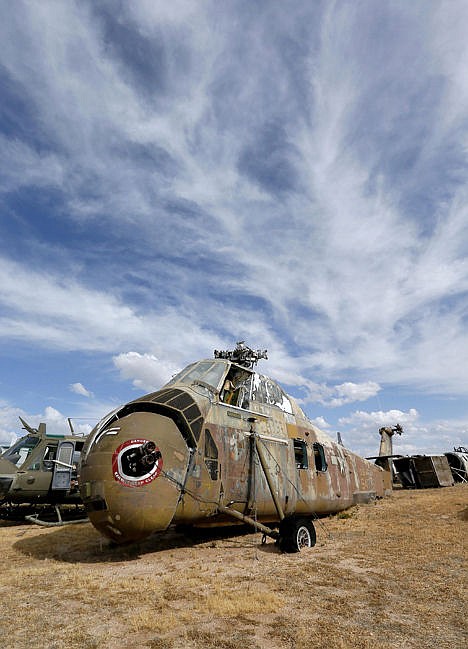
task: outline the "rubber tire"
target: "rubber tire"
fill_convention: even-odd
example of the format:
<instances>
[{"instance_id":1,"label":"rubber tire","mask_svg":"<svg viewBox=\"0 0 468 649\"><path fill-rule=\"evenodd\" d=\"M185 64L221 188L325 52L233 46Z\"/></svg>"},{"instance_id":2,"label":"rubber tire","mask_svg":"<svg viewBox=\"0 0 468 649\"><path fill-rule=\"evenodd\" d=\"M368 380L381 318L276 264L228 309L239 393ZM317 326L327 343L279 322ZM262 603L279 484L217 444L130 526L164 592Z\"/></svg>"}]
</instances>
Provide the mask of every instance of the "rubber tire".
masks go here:
<instances>
[{"instance_id":1,"label":"rubber tire","mask_svg":"<svg viewBox=\"0 0 468 649\"><path fill-rule=\"evenodd\" d=\"M283 519L280 524L279 531L280 536L279 541L279 547L282 552L293 553L298 552L305 547L313 547L316 543L316 534L314 526L311 520L307 518L299 518L292 516Z\"/></svg>"}]
</instances>

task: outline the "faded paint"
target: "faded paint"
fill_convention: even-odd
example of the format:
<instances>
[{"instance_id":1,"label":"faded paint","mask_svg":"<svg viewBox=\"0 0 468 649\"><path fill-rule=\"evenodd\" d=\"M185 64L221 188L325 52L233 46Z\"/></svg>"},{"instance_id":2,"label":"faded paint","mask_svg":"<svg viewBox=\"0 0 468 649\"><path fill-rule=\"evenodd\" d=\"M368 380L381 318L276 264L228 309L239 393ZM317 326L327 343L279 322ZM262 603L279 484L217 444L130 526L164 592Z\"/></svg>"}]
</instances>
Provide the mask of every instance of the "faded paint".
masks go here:
<instances>
[{"instance_id":1,"label":"faded paint","mask_svg":"<svg viewBox=\"0 0 468 649\"><path fill-rule=\"evenodd\" d=\"M77 472L79 468L79 459L85 440L84 436L72 434L58 436L46 434L46 423L41 423L37 429L33 429L25 421L21 420L28 433L16 441L0 458L0 504L8 506L12 504L44 504L80 503L80 496L77 479Z\"/></svg>"},{"instance_id":2,"label":"faded paint","mask_svg":"<svg viewBox=\"0 0 468 649\"><path fill-rule=\"evenodd\" d=\"M468 482L468 450L464 447L459 447L450 452L445 453L455 482Z\"/></svg>"},{"instance_id":3,"label":"faded paint","mask_svg":"<svg viewBox=\"0 0 468 649\"><path fill-rule=\"evenodd\" d=\"M280 386L271 379L225 359L219 358L190 365L162 389L130 403L103 420L91 434L84 455L81 490L90 519L99 530L116 541L140 538L153 531L164 530L170 523L221 524L229 519L230 512L270 524L279 521L282 515L300 514L309 516L339 511L353 505L357 500L381 497L391 490L391 473L347 450L311 423L293 398L286 395ZM160 449L164 464L158 479L130 490L112 478L112 455L131 438L150 440ZM263 457L264 468L259 460L259 451Z\"/></svg>"},{"instance_id":4,"label":"faded paint","mask_svg":"<svg viewBox=\"0 0 468 649\"><path fill-rule=\"evenodd\" d=\"M451 486L454 484L454 478L446 455L412 455L414 456L399 457L394 459L394 463L396 474L398 479L405 488L425 488Z\"/></svg>"}]
</instances>

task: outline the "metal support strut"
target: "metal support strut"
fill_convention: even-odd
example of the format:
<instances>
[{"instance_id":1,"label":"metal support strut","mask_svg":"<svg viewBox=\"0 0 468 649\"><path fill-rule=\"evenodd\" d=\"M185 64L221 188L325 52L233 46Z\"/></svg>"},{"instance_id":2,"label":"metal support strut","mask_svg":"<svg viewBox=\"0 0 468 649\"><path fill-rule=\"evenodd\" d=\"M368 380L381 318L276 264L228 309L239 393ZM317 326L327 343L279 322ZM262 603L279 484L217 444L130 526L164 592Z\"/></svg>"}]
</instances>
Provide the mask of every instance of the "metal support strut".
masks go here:
<instances>
[{"instance_id":1,"label":"metal support strut","mask_svg":"<svg viewBox=\"0 0 468 649\"><path fill-rule=\"evenodd\" d=\"M282 508L277 494L274 488L274 484L266 460L265 456L259 442L259 437L255 432L253 428L254 418L248 418L251 424L250 431L250 435L254 442L261 466L265 475L270 492L280 521L284 521L285 515ZM272 529L262 524L250 517L237 511L221 505L218 505L218 512L228 515L241 521L253 527L257 530L274 539L279 539L280 535L278 531Z\"/></svg>"},{"instance_id":2,"label":"metal support strut","mask_svg":"<svg viewBox=\"0 0 468 649\"><path fill-rule=\"evenodd\" d=\"M228 515L249 525L253 526L256 530L261 531L266 535L276 540L279 536L278 532L260 523L252 518L241 513L237 511L221 505L219 505L217 510L221 513Z\"/></svg>"},{"instance_id":3,"label":"metal support strut","mask_svg":"<svg viewBox=\"0 0 468 649\"><path fill-rule=\"evenodd\" d=\"M285 516L278 498L278 496L274 488L273 482L271 476L263 451L259 443L259 439L257 434L251 429L251 433L254 437L255 443L255 447L260 460L261 465L265 475L272 498L280 520L281 522L285 517Z\"/></svg>"}]
</instances>

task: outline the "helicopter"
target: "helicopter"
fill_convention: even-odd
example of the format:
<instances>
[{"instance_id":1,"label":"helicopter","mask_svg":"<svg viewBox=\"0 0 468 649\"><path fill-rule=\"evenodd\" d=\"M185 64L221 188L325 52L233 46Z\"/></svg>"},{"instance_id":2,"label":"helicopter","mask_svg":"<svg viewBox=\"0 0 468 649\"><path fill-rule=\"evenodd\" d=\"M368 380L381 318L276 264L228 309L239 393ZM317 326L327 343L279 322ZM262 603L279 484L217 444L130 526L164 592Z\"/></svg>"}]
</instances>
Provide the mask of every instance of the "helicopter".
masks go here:
<instances>
[{"instance_id":1,"label":"helicopter","mask_svg":"<svg viewBox=\"0 0 468 649\"><path fill-rule=\"evenodd\" d=\"M82 499L90 521L105 536L117 543L138 541L155 532L162 532L170 526L219 526L234 522L246 524L276 541L283 552L296 552L317 542L313 519L391 494L392 480L388 459L392 454L392 428L382 428L380 454L385 457L381 466L360 457L333 440L310 421L294 399L285 392L276 381L254 370L258 360L267 358L267 350L253 350L240 341L234 350L214 351L214 358L197 361L180 372L159 390L136 399L116 409L103 418L91 432L83 449L79 482Z\"/></svg>"},{"instance_id":2,"label":"helicopter","mask_svg":"<svg viewBox=\"0 0 468 649\"><path fill-rule=\"evenodd\" d=\"M84 435L76 434L69 418L70 435L46 433L46 424L41 422L37 428L32 427L20 416L20 420L27 433L0 455L0 518L15 517L23 512L42 506L49 505L53 507L57 516L57 524L64 524L60 508L63 504L81 505L81 500L78 485L78 469L85 439ZM56 524L43 521L36 515L27 515L25 519L41 524Z\"/></svg>"}]
</instances>

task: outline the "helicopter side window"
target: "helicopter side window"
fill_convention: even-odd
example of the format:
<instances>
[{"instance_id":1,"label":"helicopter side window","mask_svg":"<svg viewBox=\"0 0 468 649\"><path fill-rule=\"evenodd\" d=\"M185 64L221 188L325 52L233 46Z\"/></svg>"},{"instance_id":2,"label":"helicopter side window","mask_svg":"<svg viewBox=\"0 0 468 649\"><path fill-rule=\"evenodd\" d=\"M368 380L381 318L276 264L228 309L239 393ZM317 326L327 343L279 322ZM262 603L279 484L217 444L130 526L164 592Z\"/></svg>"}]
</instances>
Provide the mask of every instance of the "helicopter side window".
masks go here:
<instances>
[{"instance_id":1,"label":"helicopter side window","mask_svg":"<svg viewBox=\"0 0 468 649\"><path fill-rule=\"evenodd\" d=\"M63 442L61 444L59 456L57 460L57 471L68 471L72 466L72 461L73 457L74 447L73 443L69 442Z\"/></svg>"},{"instance_id":2,"label":"helicopter side window","mask_svg":"<svg viewBox=\"0 0 468 649\"><path fill-rule=\"evenodd\" d=\"M307 469L308 467L307 446L304 440L298 439L293 440L294 445L295 461L297 469Z\"/></svg>"},{"instance_id":3,"label":"helicopter side window","mask_svg":"<svg viewBox=\"0 0 468 649\"><path fill-rule=\"evenodd\" d=\"M216 445L210 432L208 429L205 429L205 464L212 480L218 480L218 451Z\"/></svg>"},{"instance_id":4,"label":"helicopter side window","mask_svg":"<svg viewBox=\"0 0 468 649\"><path fill-rule=\"evenodd\" d=\"M52 471L54 466L53 460L56 458L57 446L47 446L43 458L43 466L44 470L48 471Z\"/></svg>"},{"instance_id":5,"label":"helicopter side window","mask_svg":"<svg viewBox=\"0 0 468 649\"><path fill-rule=\"evenodd\" d=\"M315 467L317 471L323 472L327 471L328 466L326 461L324 449L322 445L316 442L313 444L315 463Z\"/></svg>"}]
</instances>

